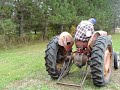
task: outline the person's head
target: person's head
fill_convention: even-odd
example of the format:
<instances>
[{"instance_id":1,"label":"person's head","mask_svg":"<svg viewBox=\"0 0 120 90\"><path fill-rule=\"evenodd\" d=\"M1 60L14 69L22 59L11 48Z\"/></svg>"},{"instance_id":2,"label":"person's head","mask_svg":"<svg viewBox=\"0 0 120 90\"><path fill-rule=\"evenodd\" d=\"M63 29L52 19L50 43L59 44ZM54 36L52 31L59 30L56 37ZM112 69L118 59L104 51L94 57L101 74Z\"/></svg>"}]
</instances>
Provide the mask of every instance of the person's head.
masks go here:
<instances>
[{"instance_id":1,"label":"person's head","mask_svg":"<svg viewBox=\"0 0 120 90\"><path fill-rule=\"evenodd\" d=\"M95 22L97 22L95 18L90 18L88 21L92 23L93 25L97 23Z\"/></svg>"},{"instance_id":2,"label":"person's head","mask_svg":"<svg viewBox=\"0 0 120 90\"><path fill-rule=\"evenodd\" d=\"M89 39L92 35L94 31L94 27L92 23L90 21L86 20L84 21L83 21L77 26L77 30L75 35L75 39L83 41L88 41Z\"/></svg>"}]
</instances>

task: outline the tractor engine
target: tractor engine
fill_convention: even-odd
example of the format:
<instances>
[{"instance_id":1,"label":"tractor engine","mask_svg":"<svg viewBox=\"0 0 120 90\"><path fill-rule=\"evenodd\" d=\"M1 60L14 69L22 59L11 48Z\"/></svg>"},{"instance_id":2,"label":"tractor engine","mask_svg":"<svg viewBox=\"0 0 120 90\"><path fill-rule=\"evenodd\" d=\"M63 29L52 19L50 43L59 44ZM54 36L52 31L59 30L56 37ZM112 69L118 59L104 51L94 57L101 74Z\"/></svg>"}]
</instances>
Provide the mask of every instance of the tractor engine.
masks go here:
<instances>
[{"instance_id":1,"label":"tractor engine","mask_svg":"<svg viewBox=\"0 0 120 90\"><path fill-rule=\"evenodd\" d=\"M85 42L77 40L75 42L77 50L74 55L74 61L75 65L76 65L80 68L85 65L86 65L87 62L89 58L90 54L89 52L90 52L88 48L87 47L88 42Z\"/></svg>"}]
</instances>

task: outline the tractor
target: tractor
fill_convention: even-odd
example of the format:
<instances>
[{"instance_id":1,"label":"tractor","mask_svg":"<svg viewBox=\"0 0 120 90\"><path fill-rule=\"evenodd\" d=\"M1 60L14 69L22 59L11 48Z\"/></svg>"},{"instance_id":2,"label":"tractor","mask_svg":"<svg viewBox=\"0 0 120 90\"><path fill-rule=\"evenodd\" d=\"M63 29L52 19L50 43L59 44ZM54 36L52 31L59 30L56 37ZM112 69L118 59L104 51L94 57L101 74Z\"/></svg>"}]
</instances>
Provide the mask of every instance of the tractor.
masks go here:
<instances>
[{"instance_id":1,"label":"tractor","mask_svg":"<svg viewBox=\"0 0 120 90\"><path fill-rule=\"evenodd\" d=\"M59 35L53 37L49 42L47 46L47 48L45 52L45 62L46 70L52 79L58 79L58 84L68 85L75 86L82 86L88 74L88 68L90 69L91 77L94 85L99 87L104 86L109 83L111 74L112 67L114 64L114 68L117 69L119 68L119 60L120 62L119 54L114 52L112 45L112 43L111 36L106 34L108 33L104 31L97 31L93 33L88 42L84 41L76 40L73 39L72 35L67 32L63 32ZM87 67L85 69L86 74L83 76L82 83L78 85L59 82L62 78L68 75L71 67L74 63L79 68ZM76 51L73 51L72 48L75 42Z\"/></svg>"}]
</instances>

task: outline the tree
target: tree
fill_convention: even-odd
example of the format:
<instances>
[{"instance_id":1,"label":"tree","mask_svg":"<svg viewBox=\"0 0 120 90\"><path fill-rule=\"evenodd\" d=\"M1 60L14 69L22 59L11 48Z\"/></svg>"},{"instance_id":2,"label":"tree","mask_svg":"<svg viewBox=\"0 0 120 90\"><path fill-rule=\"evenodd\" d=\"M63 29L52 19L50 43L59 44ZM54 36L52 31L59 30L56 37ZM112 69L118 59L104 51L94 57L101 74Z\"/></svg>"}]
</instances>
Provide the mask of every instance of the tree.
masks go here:
<instances>
[{"instance_id":1,"label":"tree","mask_svg":"<svg viewBox=\"0 0 120 90\"><path fill-rule=\"evenodd\" d=\"M52 23L57 24L61 26L61 30L60 28L61 32L62 32L65 26L67 26L71 24L76 18L76 14L75 5L74 7L73 2L70 3L66 0L50 0L51 4L50 2L51 8L51 14L49 18L51 24Z\"/></svg>"},{"instance_id":2,"label":"tree","mask_svg":"<svg viewBox=\"0 0 120 90\"><path fill-rule=\"evenodd\" d=\"M112 0L71 0L1 0L0 3L1 3L0 10L0 16L1 20L4 19L11 19L9 20L13 22L13 24L17 25L16 32L20 35L18 36L22 37L28 33L34 32L36 36L39 31L43 40L49 35L47 34L51 35L57 33L57 34L63 31L69 31L71 26L74 25L76 26L82 20L88 19L92 17L96 18L97 20L97 24L95 25L95 29L97 30L102 29L108 31L110 31L111 27L111 24L113 19L113 15L112 10L114 10L113 7L114 6L112 2L114 1ZM119 14L118 12L117 12L116 11L117 19ZM115 1L113 2L117 2L119 1ZM114 20L116 20L115 18Z\"/></svg>"}]
</instances>

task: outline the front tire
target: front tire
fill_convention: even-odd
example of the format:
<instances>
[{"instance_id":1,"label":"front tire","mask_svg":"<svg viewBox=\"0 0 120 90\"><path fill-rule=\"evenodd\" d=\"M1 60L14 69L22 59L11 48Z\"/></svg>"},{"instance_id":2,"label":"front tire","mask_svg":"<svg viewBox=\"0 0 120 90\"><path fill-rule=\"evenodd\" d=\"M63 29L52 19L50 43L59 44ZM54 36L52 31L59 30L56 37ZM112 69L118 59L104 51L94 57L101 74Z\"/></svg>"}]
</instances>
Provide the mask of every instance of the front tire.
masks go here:
<instances>
[{"instance_id":1,"label":"front tire","mask_svg":"<svg viewBox=\"0 0 120 90\"><path fill-rule=\"evenodd\" d=\"M104 86L109 82L111 74L112 66L112 54L113 50L112 49L112 45L111 38L107 36L99 36L94 45L92 49L91 56L91 63L90 68L91 66L91 72L94 85L99 86Z\"/></svg>"}]
</instances>

